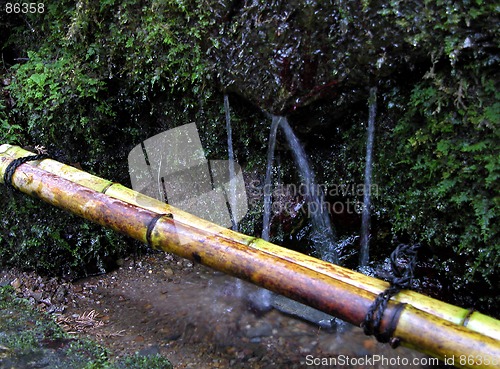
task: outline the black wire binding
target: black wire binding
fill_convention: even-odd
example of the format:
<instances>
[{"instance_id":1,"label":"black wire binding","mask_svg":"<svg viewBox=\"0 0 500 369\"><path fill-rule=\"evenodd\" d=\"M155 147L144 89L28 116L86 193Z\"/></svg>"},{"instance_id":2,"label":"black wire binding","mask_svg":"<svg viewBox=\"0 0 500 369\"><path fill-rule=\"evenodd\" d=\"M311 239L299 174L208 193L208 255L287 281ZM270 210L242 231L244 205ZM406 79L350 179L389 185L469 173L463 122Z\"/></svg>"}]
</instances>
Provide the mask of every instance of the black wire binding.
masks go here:
<instances>
[{"instance_id":1,"label":"black wire binding","mask_svg":"<svg viewBox=\"0 0 500 369\"><path fill-rule=\"evenodd\" d=\"M146 241L149 246L153 247L152 242L152 233L156 225L156 224L161 218L166 217L172 219L173 219L173 214L169 213L160 213L153 217L148 225L146 233Z\"/></svg>"},{"instance_id":2,"label":"black wire binding","mask_svg":"<svg viewBox=\"0 0 500 369\"><path fill-rule=\"evenodd\" d=\"M392 273L394 275L389 278L390 285L387 289L378 295L370 307L361 326L363 327L365 335L374 335L379 342L386 343L390 341L391 337L385 332L380 332L380 327L383 315L389 300L401 290L410 288L412 283L413 275L417 259L417 252L420 247L420 244L408 245L400 244L391 254L390 258ZM399 266L398 259L408 259L406 265Z\"/></svg>"},{"instance_id":3,"label":"black wire binding","mask_svg":"<svg viewBox=\"0 0 500 369\"><path fill-rule=\"evenodd\" d=\"M12 178L17 168L21 165L27 162L32 161L41 160L49 158L49 155L45 153L34 155L18 158L13 160L7 167L5 171L3 179L4 179L4 184L10 189L16 189L12 182Z\"/></svg>"}]
</instances>

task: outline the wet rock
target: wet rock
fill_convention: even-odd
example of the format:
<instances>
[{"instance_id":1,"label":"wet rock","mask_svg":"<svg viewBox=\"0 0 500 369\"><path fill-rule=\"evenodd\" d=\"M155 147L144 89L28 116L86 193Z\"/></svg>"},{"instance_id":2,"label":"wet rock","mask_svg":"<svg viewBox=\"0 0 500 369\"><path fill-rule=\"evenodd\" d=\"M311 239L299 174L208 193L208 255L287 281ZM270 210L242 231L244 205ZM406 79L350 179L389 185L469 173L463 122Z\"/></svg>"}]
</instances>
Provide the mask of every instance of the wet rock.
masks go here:
<instances>
[{"instance_id":1,"label":"wet rock","mask_svg":"<svg viewBox=\"0 0 500 369\"><path fill-rule=\"evenodd\" d=\"M62 303L65 301L65 297L67 293L67 288L64 286L62 285L58 287L53 297L54 302L57 303Z\"/></svg>"},{"instance_id":2,"label":"wet rock","mask_svg":"<svg viewBox=\"0 0 500 369\"><path fill-rule=\"evenodd\" d=\"M134 339L135 342L144 342L145 339L144 336L140 335L137 335Z\"/></svg>"},{"instance_id":3,"label":"wet rock","mask_svg":"<svg viewBox=\"0 0 500 369\"><path fill-rule=\"evenodd\" d=\"M50 365L51 364L49 359L47 358L41 358L41 359L29 362L28 363L28 368L34 368L32 369L39 368L48 368Z\"/></svg>"},{"instance_id":4,"label":"wet rock","mask_svg":"<svg viewBox=\"0 0 500 369\"><path fill-rule=\"evenodd\" d=\"M172 277L174 274L173 270L171 269L173 268L166 267L163 271L164 275L168 278Z\"/></svg>"},{"instance_id":5,"label":"wet rock","mask_svg":"<svg viewBox=\"0 0 500 369\"><path fill-rule=\"evenodd\" d=\"M246 299L250 310L259 315L266 313L273 309L271 298L271 292L261 289L256 290L252 291L247 295Z\"/></svg>"},{"instance_id":6,"label":"wet rock","mask_svg":"<svg viewBox=\"0 0 500 369\"><path fill-rule=\"evenodd\" d=\"M413 16L414 24L404 26L394 18L420 12L423 6L421 1L411 2L412 6L402 5L397 9L389 9L384 1L371 1L368 7L357 2L283 1L259 2L244 2L232 2L231 12L224 11L217 13L221 27L218 41L221 46L210 50L217 64L219 77L225 89L243 96L268 112L284 115L320 100L327 100L337 105L335 109L359 99L366 87L380 78L393 74L401 67L410 68L421 59L427 58L427 53L413 41L412 34L418 30L419 18Z\"/></svg>"},{"instance_id":7,"label":"wet rock","mask_svg":"<svg viewBox=\"0 0 500 369\"><path fill-rule=\"evenodd\" d=\"M4 287L10 284L10 282L6 279L2 278L1 280L0 278L0 287Z\"/></svg>"},{"instance_id":8,"label":"wet rock","mask_svg":"<svg viewBox=\"0 0 500 369\"><path fill-rule=\"evenodd\" d=\"M2 359L8 357L10 354L11 356L12 350L10 348L2 345L0 345L0 359Z\"/></svg>"},{"instance_id":9,"label":"wet rock","mask_svg":"<svg viewBox=\"0 0 500 369\"><path fill-rule=\"evenodd\" d=\"M182 337L182 334L180 333L172 333L172 334L165 336L164 340L168 342L169 341L176 341Z\"/></svg>"},{"instance_id":10,"label":"wet rock","mask_svg":"<svg viewBox=\"0 0 500 369\"><path fill-rule=\"evenodd\" d=\"M37 302L40 302L41 301L43 297L43 293L40 291L36 291L38 292L33 292L29 295Z\"/></svg>"},{"instance_id":11,"label":"wet rock","mask_svg":"<svg viewBox=\"0 0 500 369\"><path fill-rule=\"evenodd\" d=\"M19 290L22 284L21 280L18 278L16 278L10 283L12 287L16 290Z\"/></svg>"},{"instance_id":12,"label":"wet rock","mask_svg":"<svg viewBox=\"0 0 500 369\"><path fill-rule=\"evenodd\" d=\"M144 356L154 356L160 354L160 348L156 345L151 345L146 348L142 349L139 351L139 355Z\"/></svg>"},{"instance_id":13,"label":"wet rock","mask_svg":"<svg viewBox=\"0 0 500 369\"><path fill-rule=\"evenodd\" d=\"M265 322L259 322L257 325L253 326L249 326L245 327L245 329L244 333L247 338L253 339L263 337L271 336L273 332L273 328L269 323Z\"/></svg>"},{"instance_id":14,"label":"wet rock","mask_svg":"<svg viewBox=\"0 0 500 369\"><path fill-rule=\"evenodd\" d=\"M272 306L276 309L282 312L305 320L317 325L322 328L330 330L335 327L335 319L334 317L323 312L280 295L273 294L272 301Z\"/></svg>"}]
</instances>

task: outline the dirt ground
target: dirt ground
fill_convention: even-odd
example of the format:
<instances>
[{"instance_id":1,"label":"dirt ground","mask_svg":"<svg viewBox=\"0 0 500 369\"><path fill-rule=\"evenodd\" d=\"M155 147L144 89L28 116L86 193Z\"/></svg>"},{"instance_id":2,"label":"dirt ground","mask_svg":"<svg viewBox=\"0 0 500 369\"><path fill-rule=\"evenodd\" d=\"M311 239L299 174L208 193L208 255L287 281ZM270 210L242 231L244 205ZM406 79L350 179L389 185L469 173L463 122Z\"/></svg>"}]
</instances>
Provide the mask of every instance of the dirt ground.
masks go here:
<instances>
[{"instance_id":1,"label":"dirt ground","mask_svg":"<svg viewBox=\"0 0 500 369\"><path fill-rule=\"evenodd\" d=\"M138 261L123 260L119 269L107 274L88 278L71 283L42 278L31 273L2 272L1 279L3 284L10 283L20 295L29 299L38 307L53 314L60 325L67 331L79 336L88 337L106 347L116 357L137 352L146 355L159 354L168 358L176 368L285 368L404 368L403 360L426 362L427 356L404 348L393 349L377 342L374 338L365 336L361 329L344 323L333 330L327 331L309 323L274 310L259 314L249 306L248 297L256 295L257 287L166 253L154 253L141 257ZM414 364L414 368L429 368L435 366Z\"/></svg>"}]
</instances>

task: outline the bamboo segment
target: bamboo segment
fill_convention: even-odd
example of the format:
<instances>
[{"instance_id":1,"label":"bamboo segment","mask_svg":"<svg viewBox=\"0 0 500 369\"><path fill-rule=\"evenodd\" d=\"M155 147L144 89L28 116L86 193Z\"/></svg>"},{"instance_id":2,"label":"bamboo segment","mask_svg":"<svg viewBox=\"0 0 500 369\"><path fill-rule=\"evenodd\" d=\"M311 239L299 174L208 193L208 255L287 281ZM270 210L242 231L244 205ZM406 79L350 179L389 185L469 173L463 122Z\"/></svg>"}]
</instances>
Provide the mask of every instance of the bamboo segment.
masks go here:
<instances>
[{"instance_id":1,"label":"bamboo segment","mask_svg":"<svg viewBox=\"0 0 500 369\"><path fill-rule=\"evenodd\" d=\"M400 318L396 329L394 335L407 343L406 346L442 359L445 363L464 368L496 368L500 367L500 356L496 353L500 345L500 341L489 338L484 340L477 340L477 333L466 328L440 319L433 315L427 314L413 307L409 306L405 309L406 314L402 314ZM454 344L450 346L450 341Z\"/></svg>"},{"instance_id":2,"label":"bamboo segment","mask_svg":"<svg viewBox=\"0 0 500 369\"><path fill-rule=\"evenodd\" d=\"M249 247L255 248L272 255L276 255L289 261L309 268L317 273L326 275L377 295L383 291L389 286L387 282L364 275L343 267L325 262L321 260L290 250L278 247L266 241L235 232L204 220L152 198L145 196L122 185L93 175L68 165L63 164L54 160L47 159L32 164L46 171L99 192L103 192L109 196L152 211L158 214L167 213L172 213L178 221L220 236L236 241ZM461 308L408 290L403 290L392 298L396 301L409 304L421 310L456 324L465 326L470 329L498 340L500 340L500 321L475 311L471 313L468 309ZM16 146L1 145L0 152L12 158L32 155L34 154Z\"/></svg>"},{"instance_id":3,"label":"bamboo segment","mask_svg":"<svg viewBox=\"0 0 500 369\"><path fill-rule=\"evenodd\" d=\"M161 249L246 280L335 316L358 326L362 323L366 314L376 295L387 287L387 283L280 247L259 239L240 234L210 223L121 186L51 160L23 164L16 171L12 179L15 187L30 195L38 197L49 203ZM467 368L500 368L500 342L497 337L499 322L479 313L470 315L468 311L409 291L402 291L390 301L382 319L381 330L400 340L405 345L442 359L453 359L456 366ZM0 179L13 158L32 154L14 146L2 145L0 149ZM470 321L467 327L460 326L466 320ZM462 360L464 356L476 358L472 360ZM425 302L432 306L426 312Z\"/></svg>"}]
</instances>

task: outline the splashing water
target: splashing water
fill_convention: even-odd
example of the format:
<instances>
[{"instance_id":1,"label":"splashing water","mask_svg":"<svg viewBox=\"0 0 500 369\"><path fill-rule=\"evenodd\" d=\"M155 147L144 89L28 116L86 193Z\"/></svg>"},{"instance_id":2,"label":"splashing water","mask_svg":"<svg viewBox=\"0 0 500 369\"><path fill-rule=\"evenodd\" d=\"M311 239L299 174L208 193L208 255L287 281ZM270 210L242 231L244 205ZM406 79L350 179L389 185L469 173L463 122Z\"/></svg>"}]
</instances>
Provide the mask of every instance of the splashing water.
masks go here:
<instances>
[{"instance_id":1,"label":"splashing water","mask_svg":"<svg viewBox=\"0 0 500 369\"><path fill-rule=\"evenodd\" d=\"M313 233L311 239L314 245L315 250L318 252L321 259L333 263L338 263L338 258L334 232L330 221L329 214L324 198L324 194L316 182L315 177L305 152L297 137L294 133L286 117L276 117L285 135L298 168L299 173L302 179L306 195L306 200L308 208L308 214L311 220L313 227Z\"/></svg>"},{"instance_id":2,"label":"splashing water","mask_svg":"<svg viewBox=\"0 0 500 369\"><path fill-rule=\"evenodd\" d=\"M372 170L373 164L372 160L374 136L376 112L376 102L377 87L370 88L369 107L369 112L367 136L366 158L365 165L364 195L363 204L360 251L360 267L368 266L369 258L370 219L371 195Z\"/></svg>"},{"instance_id":3,"label":"splashing water","mask_svg":"<svg viewBox=\"0 0 500 369\"><path fill-rule=\"evenodd\" d=\"M236 209L236 183L234 179L236 175L235 164L235 160L233 144L230 111L229 99L227 94L224 94L224 106L227 132L228 152L229 178L230 193L229 196L230 209ZM237 221L232 211L231 213L232 229L238 232L238 226Z\"/></svg>"}]
</instances>

